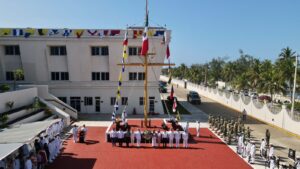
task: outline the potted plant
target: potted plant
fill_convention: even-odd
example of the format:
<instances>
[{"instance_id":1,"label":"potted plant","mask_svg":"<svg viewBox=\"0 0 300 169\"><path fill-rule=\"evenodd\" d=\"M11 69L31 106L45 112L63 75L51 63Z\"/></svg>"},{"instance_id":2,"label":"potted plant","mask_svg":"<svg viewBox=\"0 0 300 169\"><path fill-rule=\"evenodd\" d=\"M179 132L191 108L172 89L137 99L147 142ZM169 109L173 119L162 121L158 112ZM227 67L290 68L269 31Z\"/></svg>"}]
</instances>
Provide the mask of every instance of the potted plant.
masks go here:
<instances>
[{"instance_id":1,"label":"potted plant","mask_svg":"<svg viewBox=\"0 0 300 169\"><path fill-rule=\"evenodd\" d=\"M12 109L14 105L14 101L9 101L7 102L6 103L6 107L10 108L8 109L11 110Z\"/></svg>"},{"instance_id":2,"label":"potted plant","mask_svg":"<svg viewBox=\"0 0 300 169\"><path fill-rule=\"evenodd\" d=\"M6 122L8 121L8 115L5 113L1 113L0 116L0 120L1 124L0 127L3 128L6 126Z\"/></svg>"},{"instance_id":3,"label":"potted plant","mask_svg":"<svg viewBox=\"0 0 300 169\"><path fill-rule=\"evenodd\" d=\"M10 86L7 84L2 84L0 87L1 92L6 92L10 90Z\"/></svg>"}]
</instances>

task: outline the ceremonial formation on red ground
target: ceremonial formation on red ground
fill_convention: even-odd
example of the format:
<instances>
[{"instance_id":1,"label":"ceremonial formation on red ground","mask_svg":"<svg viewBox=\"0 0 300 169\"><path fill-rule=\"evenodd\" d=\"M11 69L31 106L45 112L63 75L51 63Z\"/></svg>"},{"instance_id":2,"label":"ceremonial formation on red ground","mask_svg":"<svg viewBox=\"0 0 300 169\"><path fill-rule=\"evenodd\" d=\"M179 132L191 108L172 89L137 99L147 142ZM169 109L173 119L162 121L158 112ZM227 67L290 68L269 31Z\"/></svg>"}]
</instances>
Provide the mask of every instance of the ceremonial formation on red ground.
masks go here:
<instances>
[{"instance_id":1,"label":"ceremonial formation on red ground","mask_svg":"<svg viewBox=\"0 0 300 169\"><path fill-rule=\"evenodd\" d=\"M105 133L108 128L102 127L88 127L86 139L86 143L74 143L71 137L64 142L64 147L60 156L56 159L54 163L48 166L47 169L64 169L68 168L77 169L130 169L134 168L153 169L159 168L168 169L188 169L201 168L210 169L220 168L243 169L248 169L252 168L207 128L200 128L200 138L196 137L196 130L190 127L189 131L191 138L189 142L189 148L152 148L150 143L142 144L140 148L138 148L134 145L129 148L125 147L112 147L112 144L105 141ZM153 125L162 130L159 125L163 121L159 120L160 121L153 121ZM138 121L130 121L136 129L140 126Z\"/></svg>"}]
</instances>

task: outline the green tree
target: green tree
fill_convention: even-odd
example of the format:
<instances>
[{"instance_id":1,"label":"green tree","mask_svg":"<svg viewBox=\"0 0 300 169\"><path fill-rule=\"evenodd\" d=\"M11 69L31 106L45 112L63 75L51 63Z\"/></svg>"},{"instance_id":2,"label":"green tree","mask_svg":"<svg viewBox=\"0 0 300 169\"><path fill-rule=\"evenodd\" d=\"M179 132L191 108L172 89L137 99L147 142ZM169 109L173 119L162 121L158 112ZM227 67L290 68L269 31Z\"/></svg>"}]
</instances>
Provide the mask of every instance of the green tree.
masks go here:
<instances>
[{"instance_id":1,"label":"green tree","mask_svg":"<svg viewBox=\"0 0 300 169\"><path fill-rule=\"evenodd\" d=\"M14 75L14 90L16 90L16 81L24 80L24 73L23 69L16 69L13 71Z\"/></svg>"},{"instance_id":2,"label":"green tree","mask_svg":"<svg viewBox=\"0 0 300 169\"><path fill-rule=\"evenodd\" d=\"M293 81L294 77L293 75L295 70L294 61L295 63L296 52L294 52L291 48L287 47L282 49L280 54L279 55L279 60L278 58L275 64L279 69L278 73L283 77L284 77L286 82L287 82L291 99L292 99L292 95Z\"/></svg>"}]
</instances>

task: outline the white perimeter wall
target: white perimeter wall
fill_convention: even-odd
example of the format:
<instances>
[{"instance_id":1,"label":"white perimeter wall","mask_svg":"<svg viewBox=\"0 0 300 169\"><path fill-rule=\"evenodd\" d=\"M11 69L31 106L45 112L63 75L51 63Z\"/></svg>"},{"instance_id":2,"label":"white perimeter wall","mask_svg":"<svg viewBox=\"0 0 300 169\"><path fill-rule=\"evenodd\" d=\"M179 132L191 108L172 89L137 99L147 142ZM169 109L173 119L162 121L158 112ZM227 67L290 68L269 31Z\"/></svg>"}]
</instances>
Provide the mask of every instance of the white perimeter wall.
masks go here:
<instances>
[{"instance_id":1,"label":"white perimeter wall","mask_svg":"<svg viewBox=\"0 0 300 169\"><path fill-rule=\"evenodd\" d=\"M9 109L6 105L7 102L12 101L14 102L13 109L31 104L33 103L35 97L37 97L37 88L27 88L29 89L25 89L14 91L2 93L0 93L0 113L2 113L8 111Z\"/></svg>"},{"instance_id":2,"label":"white perimeter wall","mask_svg":"<svg viewBox=\"0 0 300 169\"><path fill-rule=\"evenodd\" d=\"M284 129L295 134L300 135L300 121L295 120L290 116L290 112L283 106L277 110L271 110L267 104L262 103L258 103L251 99L247 100L242 99L240 96L234 96L230 93L226 93L219 90L206 87L188 82L187 83L187 89L197 91L199 94L214 100L222 104L241 112L245 109L247 114L258 119L262 121ZM184 81L176 79L172 79L172 83L184 87ZM169 77L163 76L159 78L164 81L167 81Z\"/></svg>"}]
</instances>

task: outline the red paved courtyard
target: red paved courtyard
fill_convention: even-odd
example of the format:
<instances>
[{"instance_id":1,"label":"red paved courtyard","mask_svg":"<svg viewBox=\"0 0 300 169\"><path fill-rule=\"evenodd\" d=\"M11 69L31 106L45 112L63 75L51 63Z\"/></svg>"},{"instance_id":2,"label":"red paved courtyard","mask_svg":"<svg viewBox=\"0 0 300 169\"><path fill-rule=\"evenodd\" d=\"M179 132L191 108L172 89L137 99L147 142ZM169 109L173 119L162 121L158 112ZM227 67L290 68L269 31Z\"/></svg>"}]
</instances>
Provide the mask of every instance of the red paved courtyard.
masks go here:
<instances>
[{"instance_id":1,"label":"red paved courtyard","mask_svg":"<svg viewBox=\"0 0 300 169\"><path fill-rule=\"evenodd\" d=\"M194 137L189 145L189 149L169 149L171 148L164 149L160 148L156 149L152 148L150 144L142 144L142 148L131 147L133 148L128 148L112 147L110 143L105 143L105 134L106 128L102 127L88 127L87 139L87 143L74 143L71 138L64 142L64 148L62 154L46 169L134 169L155 169L159 168L166 169L193 169L197 168L210 169L248 169L252 168L237 155L219 139L207 128L201 128L201 138L195 138L196 129L190 129L190 133Z\"/></svg>"}]
</instances>

